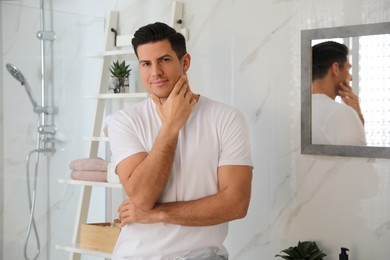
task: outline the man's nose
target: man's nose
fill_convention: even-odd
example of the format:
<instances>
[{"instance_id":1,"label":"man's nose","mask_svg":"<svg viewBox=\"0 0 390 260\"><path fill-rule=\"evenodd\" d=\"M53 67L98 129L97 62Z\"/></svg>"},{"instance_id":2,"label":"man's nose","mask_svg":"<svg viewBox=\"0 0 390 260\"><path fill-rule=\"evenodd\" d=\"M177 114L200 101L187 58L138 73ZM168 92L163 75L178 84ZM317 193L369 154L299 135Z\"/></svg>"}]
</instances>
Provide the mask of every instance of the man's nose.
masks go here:
<instances>
[{"instance_id":1,"label":"man's nose","mask_svg":"<svg viewBox=\"0 0 390 260\"><path fill-rule=\"evenodd\" d=\"M152 76L157 77L161 76L162 75L162 71L161 67L158 63L153 65L152 66Z\"/></svg>"}]
</instances>

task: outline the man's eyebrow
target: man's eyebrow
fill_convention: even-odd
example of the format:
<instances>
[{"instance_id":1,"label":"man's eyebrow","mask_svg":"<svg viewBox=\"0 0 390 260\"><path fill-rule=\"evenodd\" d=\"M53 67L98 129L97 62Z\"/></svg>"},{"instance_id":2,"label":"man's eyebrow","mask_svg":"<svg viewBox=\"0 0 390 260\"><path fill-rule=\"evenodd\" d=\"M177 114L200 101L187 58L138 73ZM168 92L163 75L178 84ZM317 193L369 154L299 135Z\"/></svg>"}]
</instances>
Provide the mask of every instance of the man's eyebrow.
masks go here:
<instances>
[{"instance_id":1,"label":"man's eyebrow","mask_svg":"<svg viewBox=\"0 0 390 260\"><path fill-rule=\"evenodd\" d=\"M151 61L148 60L139 60L139 63L147 63Z\"/></svg>"},{"instance_id":2,"label":"man's eyebrow","mask_svg":"<svg viewBox=\"0 0 390 260\"><path fill-rule=\"evenodd\" d=\"M168 57L168 58L173 57L169 54L166 54L162 56L157 59L157 60L161 60Z\"/></svg>"},{"instance_id":3,"label":"man's eyebrow","mask_svg":"<svg viewBox=\"0 0 390 260\"><path fill-rule=\"evenodd\" d=\"M160 57L156 59L159 60L159 61L163 59L169 57L169 58L173 57L169 54L165 54ZM139 63L148 63L151 61L149 60L139 60Z\"/></svg>"}]
</instances>

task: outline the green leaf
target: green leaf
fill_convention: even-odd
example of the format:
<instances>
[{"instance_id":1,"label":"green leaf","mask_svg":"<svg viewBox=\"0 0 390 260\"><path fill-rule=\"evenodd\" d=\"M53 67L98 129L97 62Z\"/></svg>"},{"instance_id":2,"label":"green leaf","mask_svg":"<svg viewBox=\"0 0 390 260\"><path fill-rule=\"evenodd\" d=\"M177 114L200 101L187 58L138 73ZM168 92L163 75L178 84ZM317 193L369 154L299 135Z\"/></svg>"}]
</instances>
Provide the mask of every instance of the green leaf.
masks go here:
<instances>
[{"instance_id":1,"label":"green leaf","mask_svg":"<svg viewBox=\"0 0 390 260\"><path fill-rule=\"evenodd\" d=\"M297 246L291 247L288 248L281 251L281 252L287 254L285 255L275 255L275 257L281 257L285 259L296 260L322 260L325 255L326 257L326 254L322 252L314 241L302 241L304 242L299 241Z\"/></svg>"},{"instance_id":2,"label":"green leaf","mask_svg":"<svg viewBox=\"0 0 390 260\"><path fill-rule=\"evenodd\" d=\"M116 77L122 78L124 77L128 77L130 73L131 69L129 69L129 65L128 64L127 66L125 61L123 61L120 63L119 64L119 60L115 61L114 61L109 69L111 76Z\"/></svg>"},{"instance_id":3,"label":"green leaf","mask_svg":"<svg viewBox=\"0 0 390 260\"><path fill-rule=\"evenodd\" d=\"M280 257L284 259L292 260L294 259L288 256L280 255L275 255L275 257Z\"/></svg>"}]
</instances>

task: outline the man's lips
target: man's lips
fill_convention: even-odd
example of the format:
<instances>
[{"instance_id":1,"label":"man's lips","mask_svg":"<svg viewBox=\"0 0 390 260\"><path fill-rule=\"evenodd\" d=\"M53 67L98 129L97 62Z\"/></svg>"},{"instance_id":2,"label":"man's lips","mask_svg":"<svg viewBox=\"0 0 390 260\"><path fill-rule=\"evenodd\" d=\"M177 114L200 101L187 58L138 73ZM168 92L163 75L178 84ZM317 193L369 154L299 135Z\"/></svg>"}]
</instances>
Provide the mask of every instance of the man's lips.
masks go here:
<instances>
[{"instance_id":1,"label":"man's lips","mask_svg":"<svg viewBox=\"0 0 390 260\"><path fill-rule=\"evenodd\" d=\"M165 83L169 81L165 79L161 79L159 80L155 80L151 81L152 86L153 85L158 85L156 86L161 85Z\"/></svg>"}]
</instances>

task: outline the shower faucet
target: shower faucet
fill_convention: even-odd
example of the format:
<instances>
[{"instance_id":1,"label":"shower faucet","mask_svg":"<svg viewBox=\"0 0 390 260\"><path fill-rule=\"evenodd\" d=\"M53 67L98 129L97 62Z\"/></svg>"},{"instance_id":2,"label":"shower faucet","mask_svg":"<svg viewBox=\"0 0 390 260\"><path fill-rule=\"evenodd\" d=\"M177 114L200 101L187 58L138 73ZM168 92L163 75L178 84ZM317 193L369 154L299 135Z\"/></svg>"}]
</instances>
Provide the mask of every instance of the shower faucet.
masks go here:
<instances>
[{"instance_id":1,"label":"shower faucet","mask_svg":"<svg viewBox=\"0 0 390 260\"><path fill-rule=\"evenodd\" d=\"M40 142L44 145L40 148L40 152L42 152L45 154L49 153L53 153L56 151L55 144L59 142L59 140L58 139L54 137L57 130L56 126L54 125L40 125L37 130L39 135Z\"/></svg>"}]
</instances>

